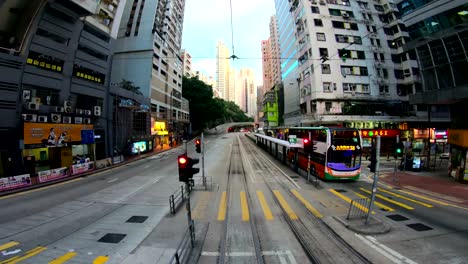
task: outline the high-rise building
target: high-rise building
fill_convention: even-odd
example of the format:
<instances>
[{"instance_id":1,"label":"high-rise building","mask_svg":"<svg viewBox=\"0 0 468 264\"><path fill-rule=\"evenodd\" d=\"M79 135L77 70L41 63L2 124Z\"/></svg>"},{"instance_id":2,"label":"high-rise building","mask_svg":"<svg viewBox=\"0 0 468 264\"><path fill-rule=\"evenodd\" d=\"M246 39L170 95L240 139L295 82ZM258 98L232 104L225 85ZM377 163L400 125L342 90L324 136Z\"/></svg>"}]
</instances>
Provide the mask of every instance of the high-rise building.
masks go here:
<instances>
[{"instance_id":1,"label":"high-rise building","mask_svg":"<svg viewBox=\"0 0 468 264\"><path fill-rule=\"evenodd\" d=\"M282 82L281 71L281 59L280 61L281 54L279 44L279 40L278 27L276 17L275 15L271 17L269 26L270 28L270 55L271 53L270 62L271 66L270 77L273 83L275 84L279 84Z\"/></svg>"},{"instance_id":2,"label":"high-rise building","mask_svg":"<svg viewBox=\"0 0 468 264\"><path fill-rule=\"evenodd\" d=\"M422 84L417 87L415 94L410 95L410 103L417 106L420 111L427 112L428 127L448 128L449 124L445 123L445 126L439 122L441 118L450 116L450 127L455 128L468 128L464 115L468 96L468 76L466 72L468 65L468 56L466 51L468 47L468 5L466 1L460 0L451 1L447 0L421 1L405 0L396 2L401 18L405 24L409 37L411 41L402 47L419 60L419 69L409 69L403 73L417 70L416 75ZM395 30L392 34L399 34Z\"/></svg>"},{"instance_id":3,"label":"high-rise building","mask_svg":"<svg viewBox=\"0 0 468 264\"><path fill-rule=\"evenodd\" d=\"M415 57L403 51L402 45L408 40L408 33L403 31L395 35L390 34L394 28L402 28L403 22L396 17L397 8L392 7L391 1L383 0L378 3L358 2L351 2L347 0L326 0L315 1L296 0L288 2L288 8L283 8L283 1L277 1L278 20L285 24L278 25L280 36L280 49L283 55L282 69L285 86L285 123L289 112L288 108L291 104L291 82L297 87L294 93L300 102L300 125L338 125L365 129L384 128L405 128L409 125L422 125L426 119L419 116L413 106L409 104L409 96L418 86L412 72L418 67ZM295 44L288 43L292 35L295 36ZM293 70L297 70L294 76L290 76ZM286 18L290 16L293 22Z\"/></svg>"},{"instance_id":4,"label":"high-rise building","mask_svg":"<svg viewBox=\"0 0 468 264\"><path fill-rule=\"evenodd\" d=\"M111 150L110 130L113 119L108 97L112 56L113 33L119 25L126 0L102 1L62 1L1 1L0 6L1 20L0 47L0 95L3 102L0 106L0 134L3 139L0 145L0 178L25 173L32 174L36 173L35 161L41 161L41 170L46 170L71 166L74 155L86 155L92 159L102 159L110 156ZM94 142L82 143L82 133L87 133L94 129ZM136 96L136 101L144 104L144 98ZM96 152L86 146L88 144L95 144ZM33 166L23 166L26 162Z\"/></svg>"},{"instance_id":5,"label":"high-rise building","mask_svg":"<svg viewBox=\"0 0 468 264\"><path fill-rule=\"evenodd\" d=\"M255 77L253 69L245 68L240 69L236 83L237 87L236 88L237 92L236 97L236 104L239 105L240 109L244 111L248 116L252 117L256 116L257 112L257 93L255 83Z\"/></svg>"},{"instance_id":6,"label":"high-rise building","mask_svg":"<svg viewBox=\"0 0 468 264\"><path fill-rule=\"evenodd\" d=\"M272 73L272 61L273 56L271 48L271 43L270 39L266 40L262 40L261 43L262 55L262 59L263 87L267 90L271 89L274 85L273 79L271 75ZM261 97L262 95L267 91L262 91Z\"/></svg>"},{"instance_id":7,"label":"high-rise building","mask_svg":"<svg viewBox=\"0 0 468 264\"><path fill-rule=\"evenodd\" d=\"M119 30L112 70L112 81L117 84L123 79L133 82L135 86L140 87L142 94L151 99L151 116L152 122L155 126L152 130L153 134L158 135L157 140L162 140L165 144L171 135L175 138L180 137L188 129L189 117L188 109L182 97L182 90L183 60L180 55L185 1L181 0L160 1L156 0L134 0L127 3Z\"/></svg>"},{"instance_id":8,"label":"high-rise building","mask_svg":"<svg viewBox=\"0 0 468 264\"><path fill-rule=\"evenodd\" d=\"M235 101L235 88L233 85L235 76L232 75L232 70L230 66L229 59L229 50L225 44L221 41L217 42L216 65L216 86L221 96L221 98L227 101Z\"/></svg>"},{"instance_id":9,"label":"high-rise building","mask_svg":"<svg viewBox=\"0 0 468 264\"><path fill-rule=\"evenodd\" d=\"M183 62L183 75L189 78L193 76L194 74L192 68L192 59L190 54L184 49L182 49L180 53L180 56Z\"/></svg>"}]
</instances>

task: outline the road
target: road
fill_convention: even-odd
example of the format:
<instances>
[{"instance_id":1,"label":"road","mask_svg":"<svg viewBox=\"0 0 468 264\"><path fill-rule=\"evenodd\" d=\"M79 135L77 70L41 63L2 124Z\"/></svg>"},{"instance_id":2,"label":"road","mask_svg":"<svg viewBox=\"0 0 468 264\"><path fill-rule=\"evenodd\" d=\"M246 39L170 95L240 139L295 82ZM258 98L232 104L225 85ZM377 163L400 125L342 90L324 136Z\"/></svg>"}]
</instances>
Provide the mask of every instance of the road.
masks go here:
<instances>
[{"instance_id":1,"label":"road","mask_svg":"<svg viewBox=\"0 0 468 264\"><path fill-rule=\"evenodd\" d=\"M195 224L196 237L190 261L200 263L463 263L468 262L468 253L465 249L468 241L468 210L431 198L379 185L373 217L381 219L384 225L390 227L390 232L376 235L357 234L342 224L348 210L350 200L369 196L372 182L367 176L355 182L322 182L317 186L307 183L305 179L260 149L241 132L205 136L205 172L209 188L205 189L198 185L190 195L190 212ZM169 263L187 229L187 212L183 206L178 207L175 215L170 214L168 198L175 191L179 190L181 185L178 181L176 156L184 152L183 146L123 166L82 178L0 198L0 263ZM190 143L187 148L189 157L198 157L194 144ZM392 163L382 164L382 169L392 169Z\"/></svg>"}]
</instances>

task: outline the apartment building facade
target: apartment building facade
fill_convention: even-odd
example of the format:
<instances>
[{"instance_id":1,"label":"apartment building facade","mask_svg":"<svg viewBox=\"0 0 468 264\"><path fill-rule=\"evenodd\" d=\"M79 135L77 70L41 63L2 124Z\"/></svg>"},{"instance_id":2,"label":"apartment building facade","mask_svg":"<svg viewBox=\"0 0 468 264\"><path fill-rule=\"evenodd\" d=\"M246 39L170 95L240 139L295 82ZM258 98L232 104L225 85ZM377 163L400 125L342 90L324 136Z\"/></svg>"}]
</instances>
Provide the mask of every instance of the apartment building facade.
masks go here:
<instances>
[{"instance_id":1,"label":"apartment building facade","mask_svg":"<svg viewBox=\"0 0 468 264\"><path fill-rule=\"evenodd\" d=\"M96 2L90 1L59 0L55 1L10 1L2 3L3 30L0 43L1 79L0 95L2 99L0 128L3 139L0 147L1 165L0 173L2 177L24 173L32 174L42 170L71 166L75 155L85 155L94 160L108 157L111 151L109 134L112 117L108 97L112 56L113 33L118 27L125 2L116 0ZM82 140L83 131L92 131L95 137L86 142Z\"/></svg>"}]
</instances>

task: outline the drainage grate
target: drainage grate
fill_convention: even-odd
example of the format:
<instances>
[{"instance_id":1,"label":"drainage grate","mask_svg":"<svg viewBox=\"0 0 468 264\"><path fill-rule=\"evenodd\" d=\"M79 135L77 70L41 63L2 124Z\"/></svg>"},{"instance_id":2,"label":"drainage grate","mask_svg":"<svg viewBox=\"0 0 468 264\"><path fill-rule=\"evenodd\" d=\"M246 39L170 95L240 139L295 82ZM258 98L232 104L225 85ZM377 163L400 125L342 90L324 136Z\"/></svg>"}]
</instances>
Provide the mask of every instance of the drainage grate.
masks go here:
<instances>
[{"instance_id":1,"label":"drainage grate","mask_svg":"<svg viewBox=\"0 0 468 264\"><path fill-rule=\"evenodd\" d=\"M113 243L119 243L126 235L126 234L108 233L98 240L98 242Z\"/></svg>"},{"instance_id":2,"label":"drainage grate","mask_svg":"<svg viewBox=\"0 0 468 264\"><path fill-rule=\"evenodd\" d=\"M395 215L387 215L387 217L395 221L404 221L409 220L409 219L403 216L398 214L393 214Z\"/></svg>"},{"instance_id":3,"label":"drainage grate","mask_svg":"<svg viewBox=\"0 0 468 264\"><path fill-rule=\"evenodd\" d=\"M426 231L434 229L430 227L423 224L417 223L415 224L408 224L407 226L417 231Z\"/></svg>"},{"instance_id":4,"label":"drainage grate","mask_svg":"<svg viewBox=\"0 0 468 264\"><path fill-rule=\"evenodd\" d=\"M333 189L337 192L343 193L348 192L346 190L342 189Z\"/></svg>"},{"instance_id":5,"label":"drainage grate","mask_svg":"<svg viewBox=\"0 0 468 264\"><path fill-rule=\"evenodd\" d=\"M149 216L133 216L129 218L126 222L131 223L142 223L146 221L148 217Z\"/></svg>"}]
</instances>

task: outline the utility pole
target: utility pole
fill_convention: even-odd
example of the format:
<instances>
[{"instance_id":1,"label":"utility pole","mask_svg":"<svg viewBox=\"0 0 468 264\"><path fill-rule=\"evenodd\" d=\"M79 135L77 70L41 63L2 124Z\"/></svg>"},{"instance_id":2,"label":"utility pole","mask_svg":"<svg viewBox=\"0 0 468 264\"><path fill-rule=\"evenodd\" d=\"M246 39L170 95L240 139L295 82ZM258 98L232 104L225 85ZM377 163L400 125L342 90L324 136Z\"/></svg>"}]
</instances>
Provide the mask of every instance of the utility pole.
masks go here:
<instances>
[{"instance_id":1,"label":"utility pole","mask_svg":"<svg viewBox=\"0 0 468 264\"><path fill-rule=\"evenodd\" d=\"M375 194L376 196L378 178L380 162L380 152L381 142L381 138L382 137L378 136L376 138L376 158L377 158L375 171L374 175L374 179L372 187L371 201L369 205L368 212L365 223L368 224L368 223L372 210L375 199Z\"/></svg>"},{"instance_id":2,"label":"utility pole","mask_svg":"<svg viewBox=\"0 0 468 264\"><path fill-rule=\"evenodd\" d=\"M202 169L202 174L203 184L206 190L206 179L205 172L204 157L205 149L204 145L205 145L204 139L204 135L202 131L201 136L201 157L202 165L201 163Z\"/></svg>"}]
</instances>

